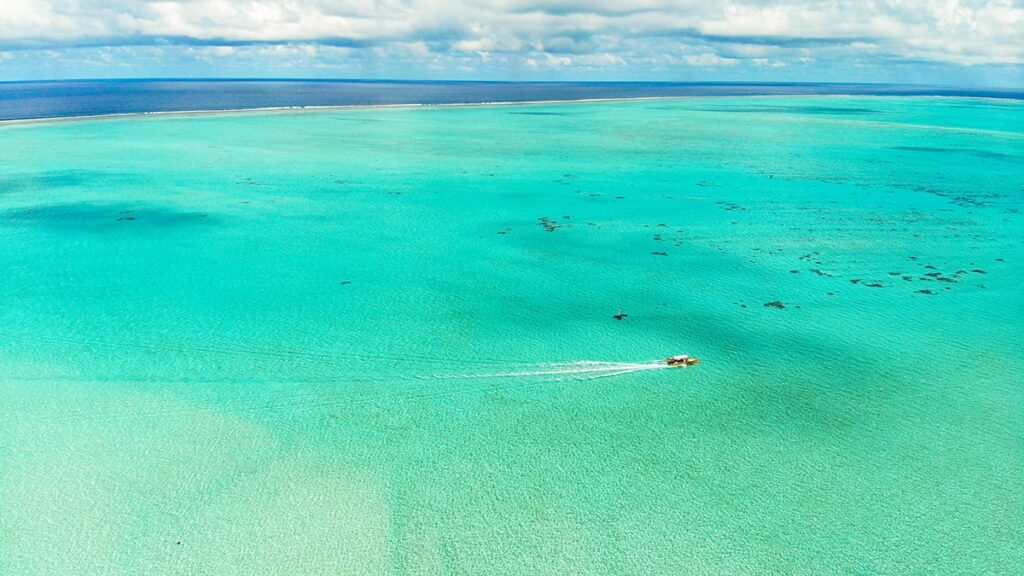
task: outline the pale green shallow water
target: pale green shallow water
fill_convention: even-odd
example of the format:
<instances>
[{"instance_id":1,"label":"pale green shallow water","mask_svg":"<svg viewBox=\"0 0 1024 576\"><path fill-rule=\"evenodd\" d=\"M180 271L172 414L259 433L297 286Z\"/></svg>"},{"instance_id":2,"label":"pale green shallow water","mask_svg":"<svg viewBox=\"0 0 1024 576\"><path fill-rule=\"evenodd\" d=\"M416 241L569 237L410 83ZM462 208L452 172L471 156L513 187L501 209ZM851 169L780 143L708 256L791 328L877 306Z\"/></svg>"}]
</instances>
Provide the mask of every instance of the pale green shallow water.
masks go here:
<instances>
[{"instance_id":1,"label":"pale green shallow water","mask_svg":"<svg viewBox=\"0 0 1024 576\"><path fill-rule=\"evenodd\" d=\"M1024 214L1024 103L981 100L829 97L708 99L536 106L362 110L105 120L2 127L0 140L0 574L1013 574L1024 564ZM695 369L590 372L472 377L486 374L583 370L578 361L645 362L679 352L702 356Z\"/></svg>"}]
</instances>

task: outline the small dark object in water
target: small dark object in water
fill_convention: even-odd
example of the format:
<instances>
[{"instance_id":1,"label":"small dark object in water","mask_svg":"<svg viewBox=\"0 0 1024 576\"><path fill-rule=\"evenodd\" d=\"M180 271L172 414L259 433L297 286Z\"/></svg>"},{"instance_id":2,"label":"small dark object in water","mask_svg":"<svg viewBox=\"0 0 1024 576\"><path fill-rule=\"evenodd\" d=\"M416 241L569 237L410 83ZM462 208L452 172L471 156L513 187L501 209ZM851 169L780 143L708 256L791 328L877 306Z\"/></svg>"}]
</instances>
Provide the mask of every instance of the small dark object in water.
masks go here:
<instances>
[{"instance_id":1,"label":"small dark object in water","mask_svg":"<svg viewBox=\"0 0 1024 576\"><path fill-rule=\"evenodd\" d=\"M620 310L617 314L612 317L617 320L622 320L628 317L628 314L625 313Z\"/></svg>"},{"instance_id":2,"label":"small dark object in water","mask_svg":"<svg viewBox=\"0 0 1024 576\"><path fill-rule=\"evenodd\" d=\"M930 273L926 273L925 276L932 277L938 277L942 275L942 273L940 272L934 272Z\"/></svg>"},{"instance_id":3,"label":"small dark object in water","mask_svg":"<svg viewBox=\"0 0 1024 576\"><path fill-rule=\"evenodd\" d=\"M908 256L909 260L916 261L917 259L917 257L915 256Z\"/></svg>"},{"instance_id":4,"label":"small dark object in water","mask_svg":"<svg viewBox=\"0 0 1024 576\"><path fill-rule=\"evenodd\" d=\"M907 276L905 275L901 278L905 281L912 281L912 276Z\"/></svg>"},{"instance_id":5,"label":"small dark object in water","mask_svg":"<svg viewBox=\"0 0 1024 576\"><path fill-rule=\"evenodd\" d=\"M851 278L850 283L855 284L859 284L861 281L861 279L852 279Z\"/></svg>"},{"instance_id":6,"label":"small dark object in water","mask_svg":"<svg viewBox=\"0 0 1024 576\"><path fill-rule=\"evenodd\" d=\"M543 227L546 232L552 232L561 227L553 220L547 217L538 218L538 223Z\"/></svg>"},{"instance_id":7,"label":"small dark object in water","mask_svg":"<svg viewBox=\"0 0 1024 576\"><path fill-rule=\"evenodd\" d=\"M974 269L970 272L982 274L986 274L986 271L982 269Z\"/></svg>"},{"instance_id":8,"label":"small dark object in water","mask_svg":"<svg viewBox=\"0 0 1024 576\"><path fill-rule=\"evenodd\" d=\"M137 218L133 217L128 216L130 217L120 217L115 220L119 222L124 221L133 221Z\"/></svg>"},{"instance_id":9,"label":"small dark object in water","mask_svg":"<svg viewBox=\"0 0 1024 576\"><path fill-rule=\"evenodd\" d=\"M788 271L792 274L799 273L799 270L795 269L793 269Z\"/></svg>"},{"instance_id":10,"label":"small dark object in water","mask_svg":"<svg viewBox=\"0 0 1024 576\"><path fill-rule=\"evenodd\" d=\"M926 269L937 270L937 267L936 267L932 265L925 265L925 267Z\"/></svg>"},{"instance_id":11,"label":"small dark object in water","mask_svg":"<svg viewBox=\"0 0 1024 576\"><path fill-rule=\"evenodd\" d=\"M351 282L350 280L340 281L341 286L342 285L347 285L351 284Z\"/></svg>"},{"instance_id":12,"label":"small dark object in water","mask_svg":"<svg viewBox=\"0 0 1024 576\"><path fill-rule=\"evenodd\" d=\"M780 309L784 309L786 307L784 303L781 301L776 300L776 301L769 302L764 304L765 307L771 307Z\"/></svg>"},{"instance_id":13,"label":"small dark object in water","mask_svg":"<svg viewBox=\"0 0 1024 576\"><path fill-rule=\"evenodd\" d=\"M926 294L930 294L928 295L934 294L934 292L930 290L926 289L916 291L919 293Z\"/></svg>"},{"instance_id":14,"label":"small dark object in water","mask_svg":"<svg viewBox=\"0 0 1024 576\"><path fill-rule=\"evenodd\" d=\"M1000 262L1005 262L1005 259L1001 258L996 258L995 261Z\"/></svg>"},{"instance_id":15,"label":"small dark object in water","mask_svg":"<svg viewBox=\"0 0 1024 576\"><path fill-rule=\"evenodd\" d=\"M889 272L890 277L891 276L897 276L901 274L900 272L896 271L893 271Z\"/></svg>"},{"instance_id":16,"label":"small dark object in water","mask_svg":"<svg viewBox=\"0 0 1024 576\"><path fill-rule=\"evenodd\" d=\"M875 282L876 283L873 283L865 284L866 287L879 288L883 288L884 286L883 284Z\"/></svg>"},{"instance_id":17,"label":"small dark object in water","mask_svg":"<svg viewBox=\"0 0 1024 576\"><path fill-rule=\"evenodd\" d=\"M827 295L829 296L833 296L835 295L834 292L828 292Z\"/></svg>"},{"instance_id":18,"label":"small dark object in water","mask_svg":"<svg viewBox=\"0 0 1024 576\"><path fill-rule=\"evenodd\" d=\"M655 251L657 252L651 252L651 255L660 256L668 256L668 253L659 251Z\"/></svg>"}]
</instances>

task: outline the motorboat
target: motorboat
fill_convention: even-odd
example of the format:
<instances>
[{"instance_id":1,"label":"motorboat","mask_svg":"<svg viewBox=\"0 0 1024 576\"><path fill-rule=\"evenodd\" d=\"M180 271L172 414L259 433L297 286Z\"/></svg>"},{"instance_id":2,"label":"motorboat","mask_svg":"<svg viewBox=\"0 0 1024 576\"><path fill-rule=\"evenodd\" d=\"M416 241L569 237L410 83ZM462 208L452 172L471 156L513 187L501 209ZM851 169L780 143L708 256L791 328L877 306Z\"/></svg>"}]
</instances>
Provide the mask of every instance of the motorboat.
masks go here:
<instances>
[{"instance_id":1,"label":"motorboat","mask_svg":"<svg viewBox=\"0 0 1024 576\"><path fill-rule=\"evenodd\" d=\"M678 355L669 357L665 359L666 364L670 366L682 366L682 367L695 365L699 363L701 359L688 356L690 355Z\"/></svg>"}]
</instances>

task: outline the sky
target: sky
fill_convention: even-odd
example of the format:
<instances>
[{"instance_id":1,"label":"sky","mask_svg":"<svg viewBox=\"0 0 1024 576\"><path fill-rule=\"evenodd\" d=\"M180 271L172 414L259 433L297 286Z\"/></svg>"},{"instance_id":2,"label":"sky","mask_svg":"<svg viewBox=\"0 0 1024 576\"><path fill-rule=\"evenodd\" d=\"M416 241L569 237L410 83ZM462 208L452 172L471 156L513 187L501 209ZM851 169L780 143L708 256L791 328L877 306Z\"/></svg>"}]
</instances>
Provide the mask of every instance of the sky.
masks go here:
<instances>
[{"instance_id":1,"label":"sky","mask_svg":"<svg viewBox=\"0 0 1024 576\"><path fill-rule=\"evenodd\" d=\"M896 82L961 86L1024 87L1024 0L303 0L0 0L0 80L151 77L391 78L400 79L748 81Z\"/></svg>"}]
</instances>

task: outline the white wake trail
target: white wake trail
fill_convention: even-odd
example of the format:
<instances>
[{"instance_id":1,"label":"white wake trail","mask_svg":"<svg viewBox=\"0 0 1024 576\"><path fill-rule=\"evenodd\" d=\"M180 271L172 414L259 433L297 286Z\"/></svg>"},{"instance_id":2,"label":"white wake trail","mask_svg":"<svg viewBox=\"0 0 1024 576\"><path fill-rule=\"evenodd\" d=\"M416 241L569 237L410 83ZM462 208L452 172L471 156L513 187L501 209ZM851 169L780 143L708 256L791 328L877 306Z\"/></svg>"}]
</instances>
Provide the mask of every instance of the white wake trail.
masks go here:
<instances>
[{"instance_id":1,"label":"white wake trail","mask_svg":"<svg viewBox=\"0 0 1024 576\"><path fill-rule=\"evenodd\" d=\"M425 379L475 379L498 378L521 378L543 376L552 376L585 379L590 379L623 375L643 371L671 368L662 361L631 362L579 361L577 362L537 364L521 370L481 373L445 374L428 375L419 377Z\"/></svg>"}]
</instances>

